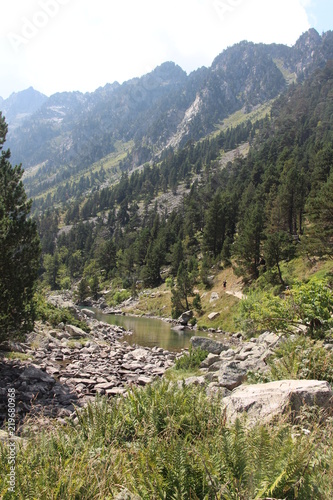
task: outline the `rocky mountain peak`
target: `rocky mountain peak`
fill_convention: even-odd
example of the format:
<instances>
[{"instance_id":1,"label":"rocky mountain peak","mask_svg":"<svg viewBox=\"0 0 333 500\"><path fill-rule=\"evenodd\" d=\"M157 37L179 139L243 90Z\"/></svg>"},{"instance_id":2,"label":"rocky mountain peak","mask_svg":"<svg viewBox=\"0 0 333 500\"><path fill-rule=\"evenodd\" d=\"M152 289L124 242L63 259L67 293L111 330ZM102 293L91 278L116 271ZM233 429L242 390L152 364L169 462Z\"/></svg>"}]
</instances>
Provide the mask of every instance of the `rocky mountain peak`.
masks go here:
<instances>
[{"instance_id":1,"label":"rocky mountain peak","mask_svg":"<svg viewBox=\"0 0 333 500\"><path fill-rule=\"evenodd\" d=\"M20 126L24 119L25 119L37 111L47 99L47 96L37 91L32 87L19 92L14 92L6 99L1 101L2 110L11 129L13 129Z\"/></svg>"},{"instance_id":2,"label":"rocky mountain peak","mask_svg":"<svg viewBox=\"0 0 333 500\"><path fill-rule=\"evenodd\" d=\"M301 50L306 51L313 50L319 47L322 43L322 39L318 32L313 28L310 28L309 30L301 35L294 46L296 50Z\"/></svg>"}]
</instances>

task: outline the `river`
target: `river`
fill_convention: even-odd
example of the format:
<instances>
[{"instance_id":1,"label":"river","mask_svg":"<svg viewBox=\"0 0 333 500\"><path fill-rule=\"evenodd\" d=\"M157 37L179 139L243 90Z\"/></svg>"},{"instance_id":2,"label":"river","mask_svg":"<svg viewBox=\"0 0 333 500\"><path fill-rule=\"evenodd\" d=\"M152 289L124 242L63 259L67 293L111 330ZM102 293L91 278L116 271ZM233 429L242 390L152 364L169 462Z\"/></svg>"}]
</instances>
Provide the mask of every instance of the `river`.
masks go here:
<instances>
[{"instance_id":1,"label":"river","mask_svg":"<svg viewBox=\"0 0 333 500\"><path fill-rule=\"evenodd\" d=\"M96 315L96 319L114 325L121 326L128 330L132 331L133 335L125 335L122 339L126 341L131 345L136 344L145 347L152 347L157 346L170 351L179 351L183 348L188 348L190 344L190 338L195 335L207 337L207 332L199 331L188 329L179 332L172 329L173 325L162 320L143 317L138 317L118 315L104 314L99 310L93 309Z\"/></svg>"}]
</instances>

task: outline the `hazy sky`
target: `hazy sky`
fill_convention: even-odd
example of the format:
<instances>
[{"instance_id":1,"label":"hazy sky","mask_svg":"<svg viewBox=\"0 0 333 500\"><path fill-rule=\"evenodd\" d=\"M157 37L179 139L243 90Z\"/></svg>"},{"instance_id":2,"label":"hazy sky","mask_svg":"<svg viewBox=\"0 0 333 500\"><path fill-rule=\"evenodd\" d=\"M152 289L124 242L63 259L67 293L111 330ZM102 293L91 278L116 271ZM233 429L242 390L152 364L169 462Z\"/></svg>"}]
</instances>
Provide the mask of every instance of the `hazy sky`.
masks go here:
<instances>
[{"instance_id":1,"label":"hazy sky","mask_svg":"<svg viewBox=\"0 0 333 500\"><path fill-rule=\"evenodd\" d=\"M32 86L47 95L60 91L92 91L99 87L117 80L121 83L126 80L147 73L163 62L172 60L189 72L203 65L209 66L214 58L228 46L245 39L254 42L293 44L301 34L310 27L315 27L320 33L333 28L333 0L167 0L42 0L8 0L2 3L2 20L0 30L0 53L1 67L0 96L5 98L12 93Z\"/></svg>"}]
</instances>

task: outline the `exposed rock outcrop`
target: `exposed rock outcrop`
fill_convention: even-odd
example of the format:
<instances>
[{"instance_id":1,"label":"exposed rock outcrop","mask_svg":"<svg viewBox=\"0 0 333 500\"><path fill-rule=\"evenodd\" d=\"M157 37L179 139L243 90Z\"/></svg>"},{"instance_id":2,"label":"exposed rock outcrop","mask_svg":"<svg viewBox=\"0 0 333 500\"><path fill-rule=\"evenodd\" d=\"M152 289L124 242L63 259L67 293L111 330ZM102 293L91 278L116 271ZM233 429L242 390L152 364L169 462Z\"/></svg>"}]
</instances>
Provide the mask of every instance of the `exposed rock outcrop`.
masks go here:
<instances>
[{"instance_id":1,"label":"exposed rock outcrop","mask_svg":"<svg viewBox=\"0 0 333 500\"><path fill-rule=\"evenodd\" d=\"M228 420L232 422L238 417L245 412L247 415L249 423L254 424L259 421L263 423L270 421L275 417L290 412L292 417L297 416L304 405L312 406L316 405L322 408L333 410L333 393L329 383L325 381L307 380L283 380L263 384L247 385L243 385L234 390L231 394L223 399L226 409Z\"/></svg>"}]
</instances>

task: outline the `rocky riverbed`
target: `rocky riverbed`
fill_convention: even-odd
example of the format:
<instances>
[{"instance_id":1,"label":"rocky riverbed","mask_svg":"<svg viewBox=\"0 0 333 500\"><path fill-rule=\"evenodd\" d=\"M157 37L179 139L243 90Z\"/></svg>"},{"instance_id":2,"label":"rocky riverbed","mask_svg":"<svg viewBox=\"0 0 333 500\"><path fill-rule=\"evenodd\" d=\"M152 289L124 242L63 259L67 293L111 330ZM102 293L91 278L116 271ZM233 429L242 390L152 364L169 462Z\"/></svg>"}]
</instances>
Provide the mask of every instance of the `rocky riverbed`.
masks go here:
<instances>
[{"instance_id":1,"label":"rocky riverbed","mask_svg":"<svg viewBox=\"0 0 333 500\"><path fill-rule=\"evenodd\" d=\"M76 311L77 315L86 322L90 329L88 334L79 328L71 325L59 325L56 329L37 321L34 331L28 335L25 344L3 344L4 349L19 351L21 356L28 359L8 359L4 356L0 357L0 427L7 417L7 389L15 389L18 421L21 421L26 414L62 418L72 415L76 406L83 406L98 394L111 396L125 393L130 385L143 386L162 376L167 368L173 365L177 354L155 347L151 349L128 345L126 342L121 342L121 337L127 332L122 328L95 320L91 311Z\"/></svg>"},{"instance_id":2,"label":"rocky riverbed","mask_svg":"<svg viewBox=\"0 0 333 500\"><path fill-rule=\"evenodd\" d=\"M70 301L64 303L63 298L52 297L55 305L70 308L77 318L86 323L89 334L76 326L60 324L55 328L40 322L36 323L34 331L27 336L25 343L4 342L0 347L0 428L7 418L8 402L8 389L15 390L17 423L21 424L25 416L36 417L39 426L52 417L64 422L65 417L75 417L75 407L83 407L98 394L110 397L125 394L131 385L143 386L162 376L182 353L173 353L158 347L150 348L132 346L121 340L121 336L130 334L121 327L108 324L97 320L93 312L88 309L79 309ZM270 384L244 385L250 372L258 373L267 371L266 359L284 338L273 333L266 332L256 338L245 341L241 334L225 335L222 342L204 337L192 337L193 348L200 347L210 352L201 365L201 376L186 379L185 384L203 385L211 396L220 393L229 415L232 419L245 410L255 422L258 417L266 419L277 413L283 413L292 399L298 409L305 403L316 404L333 410L333 394L328 382L308 381L282 381ZM4 350L12 351L12 359L4 355ZM329 342L325 347L331 349L333 344Z\"/></svg>"}]
</instances>

